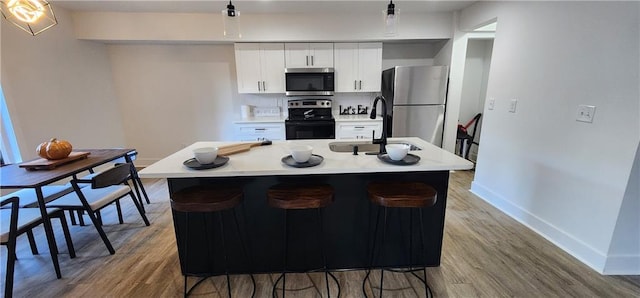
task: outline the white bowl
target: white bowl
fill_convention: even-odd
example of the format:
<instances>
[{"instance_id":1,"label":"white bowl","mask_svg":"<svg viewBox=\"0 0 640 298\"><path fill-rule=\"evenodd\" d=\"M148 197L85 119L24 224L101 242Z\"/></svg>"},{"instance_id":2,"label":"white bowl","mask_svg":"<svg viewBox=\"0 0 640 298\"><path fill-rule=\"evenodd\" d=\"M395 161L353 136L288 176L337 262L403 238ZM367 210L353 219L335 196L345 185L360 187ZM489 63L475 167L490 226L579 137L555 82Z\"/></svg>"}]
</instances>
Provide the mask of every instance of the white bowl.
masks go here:
<instances>
[{"instance_id":1,"label":"white bowl","mask_svg":"<svg viewBox=\"0 0 640 298\"><path fill-rule=\"evenodd\" d=\"M290 147L291 154L294 160L298 163L303 163L308 161L312 154L313 147L308 145L295 145Z\"/></svg>"},{"instance_id":2,"label":"white bowl","mask_svg":"<svg viewBox=\"0 0 640 298\"><path fill-rule=\"evenodd\" d=\"M203 147L201 148L197 148L193 150L193 152L194 156L199 163L203 165L213 163L217 157L218 149L217 147Z\"/></svg>"},{"instance_id":3,"label":"white bowl","mask_svg":"<svg viewBox=\"0 0 640 298\"><path fill-rule=\"evenodd\" d=\"M385 148L389 157L393 160L398 161L403 159L408 153L410 147L408 145L404 144L387 144Z\"/></svg>"}]
</instances>

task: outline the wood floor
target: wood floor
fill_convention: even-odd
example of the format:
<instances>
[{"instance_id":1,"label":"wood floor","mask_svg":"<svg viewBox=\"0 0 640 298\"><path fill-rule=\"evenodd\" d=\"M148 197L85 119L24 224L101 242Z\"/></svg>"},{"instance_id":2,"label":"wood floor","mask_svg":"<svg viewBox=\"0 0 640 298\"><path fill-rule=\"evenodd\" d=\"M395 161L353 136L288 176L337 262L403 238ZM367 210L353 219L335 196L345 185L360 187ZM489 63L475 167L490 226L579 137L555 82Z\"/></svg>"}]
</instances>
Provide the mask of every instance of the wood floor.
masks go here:
<instances>
[{"instance_id":1,"label":"wood floor","mask_svg":"<svg viewBox=\"0 0 640 298\"><path fill-rule=\"evenodd\" d=\"M472 171L452 173L450 186L441 267L427 269L429 282L435 297L640 297L640 276L602 276L520 224L479 199L468 191L473 175ZM15 274L14 297L178 297L182 295L183 278L180 272L166 183L164 180L151 179L143 181L153 203L145 207L152 226L146 227L130 201L124 200L125 224L117 224L115 213L108 209L103 213L104 227L116 251L116 255L110 255L92 225L70 227L77 255L75 259L69 259L61 232L58 241L63 279L56 279L42 229L38 228L36 234L40 255L32 255L26 237L19 238ZM385 273L385 288L384 297L425 297L424 288L413 276L396 273ZM314 297L325 296L324 276L315 274L287 275L287 288L297 289L286 293L288 297ZM362 281L365 271L335 272L341 287L341 297L362 297ZM207 280L194 291L191 297L227 297L226 281L222 276ZM252 289L249 276L233 276L231 280L233 297L250 297ZM270 297L272 284L277 275L255 275L257 286L256 297ZM379 272L375 271L366 288L368 297L377 297ZM1 252L2 287L4 287L6 248L2 247ZM337 294L337 288L330 282L333 297ZM60 226L54 220L54 228L59 232Z\"/></svg>"}]
</instances>

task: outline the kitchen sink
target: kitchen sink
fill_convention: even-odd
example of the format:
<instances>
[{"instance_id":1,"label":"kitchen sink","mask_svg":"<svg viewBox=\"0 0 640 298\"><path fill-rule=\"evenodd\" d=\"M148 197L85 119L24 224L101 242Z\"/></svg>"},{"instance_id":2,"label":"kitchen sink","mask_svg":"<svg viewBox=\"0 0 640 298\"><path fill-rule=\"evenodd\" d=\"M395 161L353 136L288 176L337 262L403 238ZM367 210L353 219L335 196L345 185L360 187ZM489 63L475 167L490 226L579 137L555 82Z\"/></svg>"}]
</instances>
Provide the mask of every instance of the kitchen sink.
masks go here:
<instances>
[{"instance_id":1,"label":"kitchen sink","mask_svg":"<svg viewBox=\"0 0 640 298\"><path fill-rule=\"evenodd\" d=\"M331 151L336 152L353 152L353 148L358 145L358 152L379 152L380 149L379 144L372 144L371 142L361 141L360 142L356 141L352 141L348 142L333 142L329 143L329 147ZM410 151L417 151L422 149L410 143L401 142L397 142L391 141L387 144L404 144L410 146Z\"/></svg>"}]
</instances>

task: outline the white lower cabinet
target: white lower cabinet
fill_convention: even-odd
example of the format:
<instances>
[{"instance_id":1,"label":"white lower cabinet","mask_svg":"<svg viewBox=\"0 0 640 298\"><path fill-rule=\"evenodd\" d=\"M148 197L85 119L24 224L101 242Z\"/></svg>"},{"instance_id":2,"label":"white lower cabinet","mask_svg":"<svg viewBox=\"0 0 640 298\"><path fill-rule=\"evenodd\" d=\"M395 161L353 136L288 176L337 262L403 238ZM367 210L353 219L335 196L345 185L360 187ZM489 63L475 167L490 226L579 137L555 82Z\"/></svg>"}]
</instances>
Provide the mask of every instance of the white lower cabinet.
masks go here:
<instances>
[{"instance_id":1,"label":"white lower cabinet","mask_svg":"<svg viewBox=\"0 0 640 298\"><path fill-rule=\"evenodd\" d=\"M236 135L235 133L236 140L243 141L256 141L269 140L273 141L285 139L285 128L284 123L255 123L250 124L236 124Z\"/></svg>"},{"instance_id":2,"label":"white lower cabinet","mask_svg":"<svg viewBox=\"0 0 640 298\"><path fill-rule=\"evenodd\" d=\"M336 139L348 139L371 140L372 138L372 134L375 130L375 138L380 138L382 131L382 121L365 121L361 122L336 122Z\"/></svg>"}]
</instances>

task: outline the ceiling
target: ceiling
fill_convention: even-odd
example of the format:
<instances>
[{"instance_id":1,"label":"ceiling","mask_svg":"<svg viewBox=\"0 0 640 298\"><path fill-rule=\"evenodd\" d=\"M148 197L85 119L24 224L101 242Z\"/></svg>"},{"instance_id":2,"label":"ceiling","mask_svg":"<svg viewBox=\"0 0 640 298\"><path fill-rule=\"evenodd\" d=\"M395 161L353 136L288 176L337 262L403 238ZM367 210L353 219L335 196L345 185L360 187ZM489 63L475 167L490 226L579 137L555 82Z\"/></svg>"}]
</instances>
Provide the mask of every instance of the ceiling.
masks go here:
<instances>
[{"instance_id":1,"label":"ceiling","mask_svg":"<svg viewBox=\"0 0 640 298\"><path fill-rule=\"evenodd\" d=\"M99 1L87 0L81 1L51 0L53 7L61 7L73 11L91 11L96 12L100 11L123 12L163 12L186 13L217 13L226 7L228 1L212 0L189 1L173 0L149 1L145 0L123 1ZM355 11L371 13L382 12L388 3L386 0L345 0L341 1L331 0L234 0L233 5L242 13L341 13ZM406 1L401 0L394 3L400 11L423 13L430 12L452 12L466 7L477 1L456 1L452 0L444 1L414 0Z\"/></svg>"}]
</instances>

